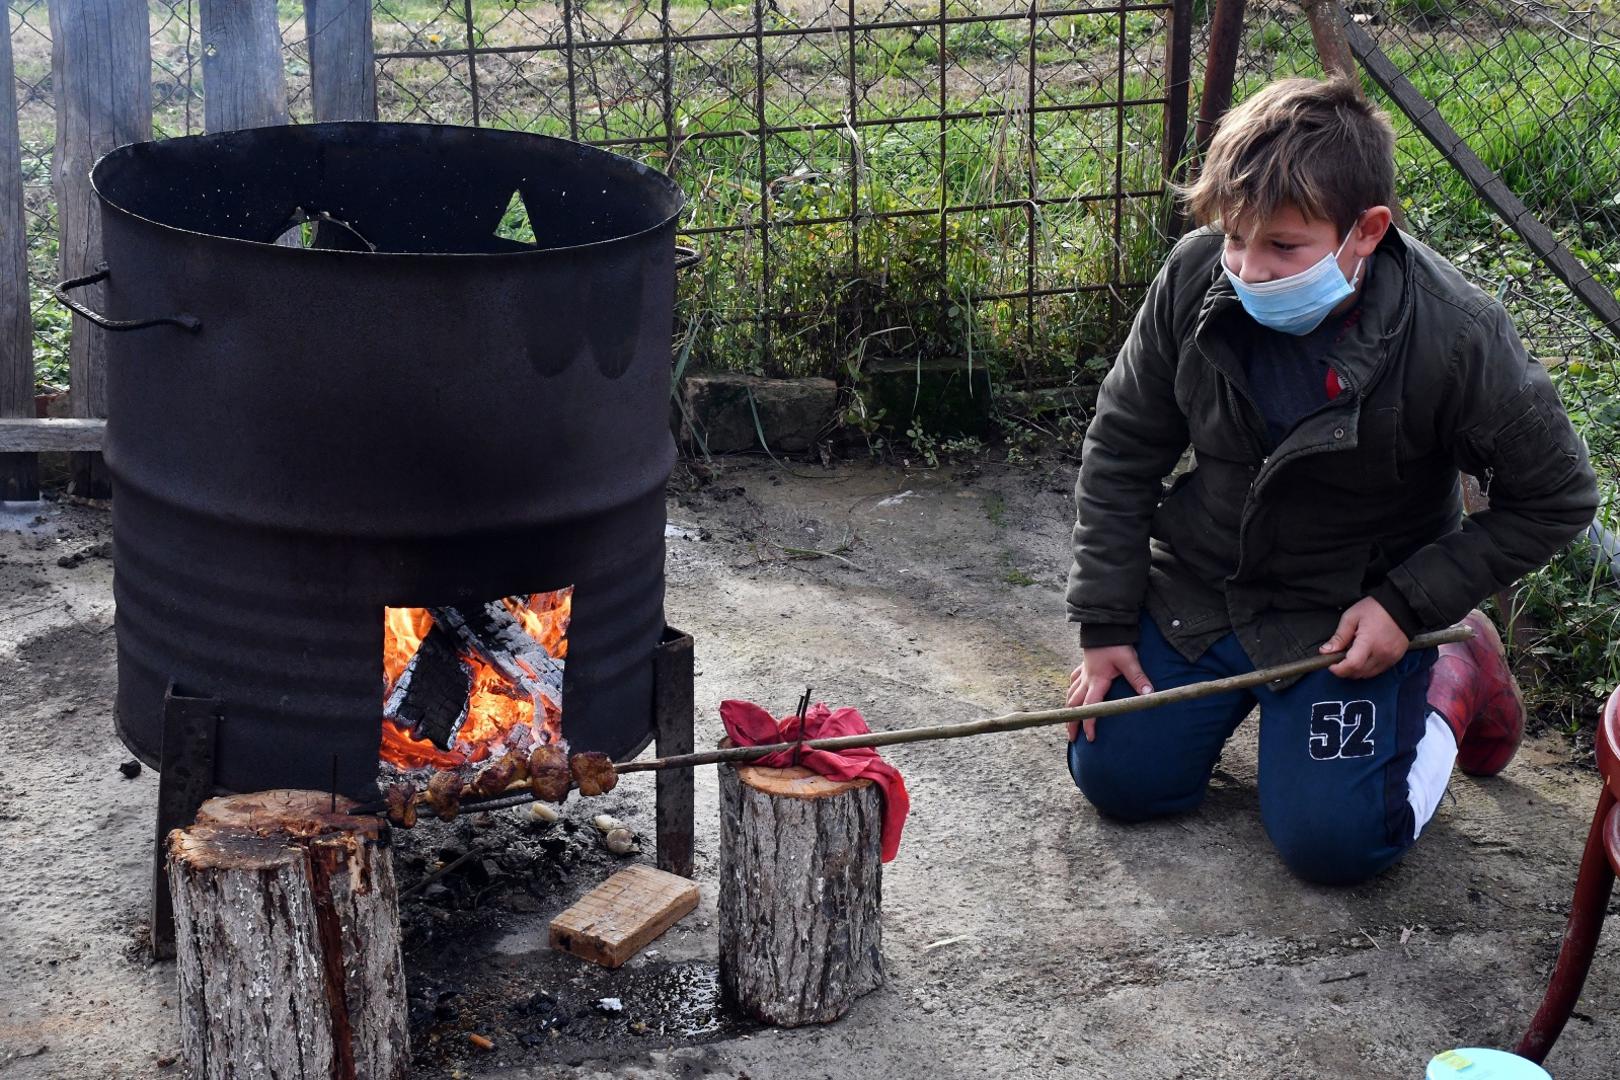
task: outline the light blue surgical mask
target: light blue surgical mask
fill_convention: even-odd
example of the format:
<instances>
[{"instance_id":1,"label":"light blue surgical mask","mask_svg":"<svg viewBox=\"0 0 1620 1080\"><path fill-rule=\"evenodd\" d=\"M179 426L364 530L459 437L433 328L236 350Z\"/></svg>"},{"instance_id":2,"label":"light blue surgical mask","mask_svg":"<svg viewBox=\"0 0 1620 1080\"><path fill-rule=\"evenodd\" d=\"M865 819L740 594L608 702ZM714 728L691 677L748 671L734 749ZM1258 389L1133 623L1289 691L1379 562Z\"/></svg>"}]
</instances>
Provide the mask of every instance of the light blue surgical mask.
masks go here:
<instances>
[{"instance_id":1,"label":"light blue surgical mask","mask_svg":"<svg viewBox=\"0 0 1620 1080\"><path fill-rule=\"evenodd\" d=\"M1277 331L1295 335L1305 335L1317 328L1334 308L1354 291L1364 260L1360 260L1348 281L1338 266L1337 259L1354 231L1352 226L1338 249L1303 271L1290 276L1253 284L1245 283L1227 267L1223 254L1222 265L1244 308L1255 321Z\"/></svg>"}]
</instances>

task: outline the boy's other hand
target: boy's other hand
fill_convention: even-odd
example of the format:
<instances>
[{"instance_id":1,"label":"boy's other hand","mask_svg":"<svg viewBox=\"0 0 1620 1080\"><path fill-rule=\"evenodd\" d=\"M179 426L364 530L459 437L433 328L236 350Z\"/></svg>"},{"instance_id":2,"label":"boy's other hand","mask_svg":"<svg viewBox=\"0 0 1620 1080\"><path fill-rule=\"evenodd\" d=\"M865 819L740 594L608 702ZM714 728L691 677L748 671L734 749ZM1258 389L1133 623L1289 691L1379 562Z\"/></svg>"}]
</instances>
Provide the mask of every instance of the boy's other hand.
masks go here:
<instances>
[{"instance_id":1,"label":"boy's other hand","mask_svg":"<svg viewBox=\"0 0 1620 1080\"><path fill-rule=\"evenodd\" d=\"M1372 597L1365 597L1345 611L1333 635L1319 649L1322 654L1348 649L1346 657L1328 670L1339 677L1357 679L1371 678L1384 672L1403 657L1409 645L1409 639L1380 603Z\"/></svg>"},{"instance_id":2,"label":"boy's other hand","mask_svg":"<svg viewBox=\"0 0 1620 1080\"><path fill-rule=\"evenodd\" d=\"M1152 693L1153 689L1142 668L1135 648L1130 645L1084 648L1081 665L1072 672L1066 706L1073 708L1092 704L1104 700L1115 678L1121 676L1140 694ZM1095 740L1096 718L1084 720L1084 731L1087 742ZM1075 721L1067 724L1068 739L1072 743L1077 737L1082 723Z\"/></svg>"}]
</instances>

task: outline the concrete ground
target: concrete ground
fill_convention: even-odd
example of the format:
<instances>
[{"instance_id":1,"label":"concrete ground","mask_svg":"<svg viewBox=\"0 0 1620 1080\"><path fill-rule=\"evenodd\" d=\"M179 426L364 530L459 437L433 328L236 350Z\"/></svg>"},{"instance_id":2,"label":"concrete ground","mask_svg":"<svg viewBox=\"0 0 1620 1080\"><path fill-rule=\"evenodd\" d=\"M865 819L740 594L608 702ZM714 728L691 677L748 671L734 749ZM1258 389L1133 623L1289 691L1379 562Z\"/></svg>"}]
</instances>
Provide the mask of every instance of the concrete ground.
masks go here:
<instances>
[{"instance_id":1,"label":"concrete ground","mask_svg":"<svg viewBox=\"0 0 1620 1080\"><path fill-rule=\"evenodd\" d=\"M729 1019L714 993L715 773L699 772L697 833L703 906L624 970L603 973L545 949L544 922L614 868L596 856L532 875L519 902L464 913L411 911L407 945L418 1077L580 1077L1092 1077L1125 1080L1286 1077L1419 1078L1433 1053L1459 1045L1513 1046L1539 997L1563 927L1577 858L1597 795L1597 778L1558 735L1537 738L1497 780L1461 780L1408 860L1369 885L1344 891L1309 887L1289 877L1258 825L1253 723L1231 743L1203 808L1183 818L1130 828L1098 820L1064 770L1061 729L891 749L914 798L901 855L884 869L886 984L833 1026L777 1031ZM718 739L717 701L742 696L788 711L806 684L828 703L860 706L875 728L957 721L1057 701L1076 652L1061 610L1071 468L1058 464L929 471L730 462L682 476L670 496L669 618L698 639L699 746ZM52 506L5 510L0 526L0 964L0 1077L155 1077L178 1073L173 966L143 960L147 861L157 777L122 778L110 714L114 677L107 515L94 509ZM1620 1048L1620 929L1610 929L1575 1019L1548 1062L1559 1080L1613 1080ZM632 775L605 803L570 807L579 820L603 807L651 833L651 781ZM556 1015L520 1038L512 985ZM558 1005L619 995L624 1013L588 1017ZM418 828L404 853L452 842ZM469 1030L496 1032L494 1052L466 1043Z\"/></svg>"}]
</instances>

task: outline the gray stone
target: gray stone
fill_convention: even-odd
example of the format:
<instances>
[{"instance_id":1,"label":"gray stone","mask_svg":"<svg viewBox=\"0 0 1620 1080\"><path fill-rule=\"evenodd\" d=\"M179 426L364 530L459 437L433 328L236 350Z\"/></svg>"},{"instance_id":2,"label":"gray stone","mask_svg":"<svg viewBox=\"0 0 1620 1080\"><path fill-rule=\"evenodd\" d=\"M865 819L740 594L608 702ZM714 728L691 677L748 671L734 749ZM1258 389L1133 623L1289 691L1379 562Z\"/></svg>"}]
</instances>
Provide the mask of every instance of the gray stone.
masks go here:
<instances>
[{"instance_id":1,"label":"gray stone","mask_svg":"<svg viewBox=\"0 0 1620 1080\"><path fill-rule=\"evenodd\" d=\"M686 376L680 388L690 426L684 433L685 440L695 448L701 446L711 453L730 453L761 449L759 436L762 431L767 448L774 452L800 453L808 450L831 429L836 413L838 388L832 380L822 378L772 379L743 374L703 373Z\"/></svg>"}]
</instances>

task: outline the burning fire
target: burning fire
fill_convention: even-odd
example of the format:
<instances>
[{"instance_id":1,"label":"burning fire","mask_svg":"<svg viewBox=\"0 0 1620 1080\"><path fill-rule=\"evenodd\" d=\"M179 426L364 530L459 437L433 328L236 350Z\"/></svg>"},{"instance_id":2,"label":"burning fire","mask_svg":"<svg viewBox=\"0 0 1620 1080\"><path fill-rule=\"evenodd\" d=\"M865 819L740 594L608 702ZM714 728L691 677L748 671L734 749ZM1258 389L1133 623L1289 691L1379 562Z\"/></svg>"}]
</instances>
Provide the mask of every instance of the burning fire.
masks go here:
<instances>
[{"instance_id":1,"label":"burning fire","mask_svg":"<svg viewBox=\"0 0 1620 1080\"><path fill-rule=\"evenodd\" d=\"M403 723L396 710L411 685L401 686L436 622L433 612L423 608L386 608L384 613L382 759L403 770L453 768L481 761L510 749L524 751L537 744L561 741L561 670L567 654L567 631L571 615L572 588L495 601L462 623L459 634L445 638L455 642L454 656L470 676L465 712L446 748ZM515 648L495 635L467 630L465 623L476 622L487 630L491 622L518 627L528 638ZM457 609L434 609L451 624L462 618Z\"/></svg>"}]
</instances>

